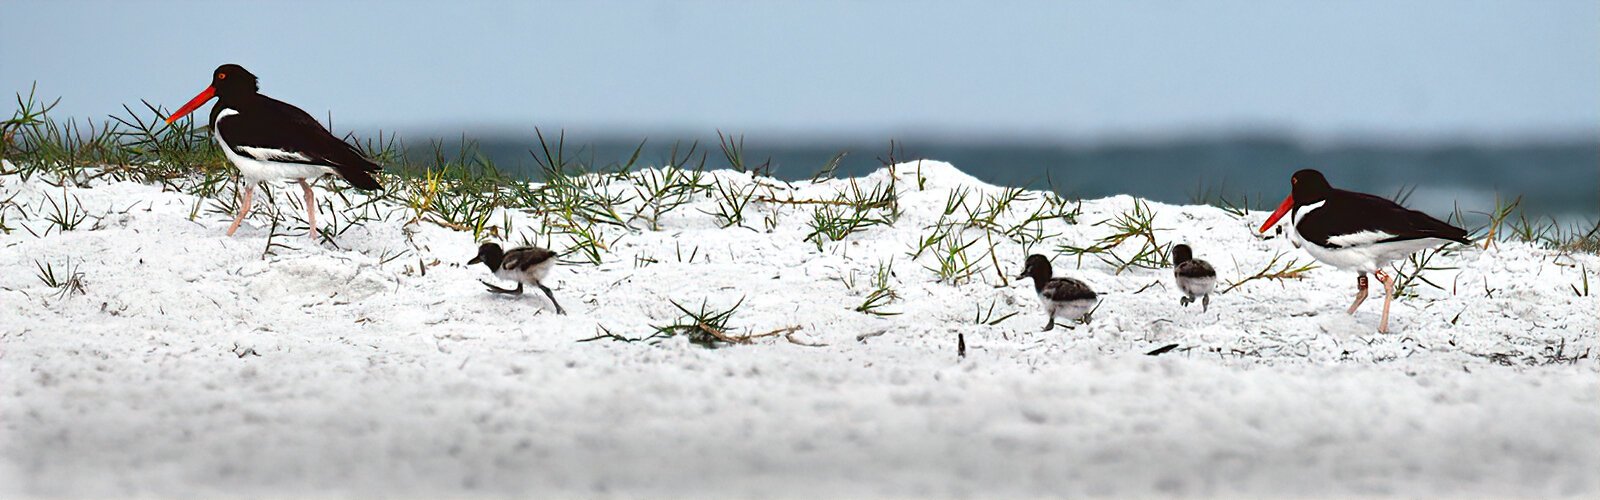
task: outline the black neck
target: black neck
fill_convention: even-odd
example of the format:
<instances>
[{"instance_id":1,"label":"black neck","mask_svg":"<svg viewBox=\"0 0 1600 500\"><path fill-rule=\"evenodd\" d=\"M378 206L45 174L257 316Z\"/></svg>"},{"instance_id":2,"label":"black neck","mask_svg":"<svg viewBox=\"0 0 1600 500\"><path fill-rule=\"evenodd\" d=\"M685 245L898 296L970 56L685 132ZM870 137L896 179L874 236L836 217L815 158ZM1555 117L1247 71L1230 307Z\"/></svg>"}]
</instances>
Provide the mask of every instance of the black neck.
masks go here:
<instances>
[{"instance_id":1,"label":"black neck","mask_svg":"<svg viewBox=\"0 0 1600 500\"><path fill-rule=\"evenodd\" d=\"M1048 268L1042 268L1036 267L1030 271L1029 275L1033 280L1036 291L1042 291L1045 285L1052 277L1052 271Z\"/></svg>"},{"instance_id":2,"label":"black neck","mask_svg":"<svg viewBox=\"0 0 1600 500\"><path fill-rule=\"evenodd\" d=\"M251 93L239 94L219 95L212 104L212 108L210 114L210 125L214 127L219 114L222 109L234 109L238 111L244 108L248 108L251 102L260 97L259 94Z\"/></svg>"}]
</instances>

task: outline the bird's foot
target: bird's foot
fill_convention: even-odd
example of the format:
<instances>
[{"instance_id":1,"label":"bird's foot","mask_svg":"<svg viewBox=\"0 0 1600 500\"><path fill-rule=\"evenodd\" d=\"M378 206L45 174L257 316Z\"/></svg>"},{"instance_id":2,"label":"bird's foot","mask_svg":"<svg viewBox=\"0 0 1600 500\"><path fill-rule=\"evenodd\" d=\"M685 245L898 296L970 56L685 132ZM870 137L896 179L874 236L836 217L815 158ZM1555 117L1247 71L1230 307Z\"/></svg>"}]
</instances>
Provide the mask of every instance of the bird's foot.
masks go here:
<instances>
[{"instance_id":1,"label":"bird's foot","mask_svg":"<svg viewBox=\"0 0 1600 500\"><path fill-rule=\"evenodd\" d=\"M517 289L509 289L500 287L485 281L480 280L480 283L486 286L488 291L493 293L508 294L520 294L524 291L521 288L520 283Z\"/></svg>"},{"instance_id":2,"label":"bird's foot","mask_svg":"<svg viewBox=\"0 0 1600 500\"><path fill-rule=\"evenodd\" d=\"M1180 305L1186 307L1193 302L1193 299L1186 296L1184 297L1180 297Z\"/></svg>"}]
</instances>

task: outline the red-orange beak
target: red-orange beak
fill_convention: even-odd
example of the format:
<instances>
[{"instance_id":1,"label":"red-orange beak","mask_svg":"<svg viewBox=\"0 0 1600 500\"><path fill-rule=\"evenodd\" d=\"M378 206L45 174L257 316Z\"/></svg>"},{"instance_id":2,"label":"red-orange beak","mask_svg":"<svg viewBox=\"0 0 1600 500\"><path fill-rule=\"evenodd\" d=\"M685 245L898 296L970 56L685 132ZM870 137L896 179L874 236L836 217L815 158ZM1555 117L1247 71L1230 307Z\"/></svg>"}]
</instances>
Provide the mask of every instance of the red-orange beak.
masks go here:
<instances>
[{"instance_id":1,"label":"red-orange beak","mask_svg":"<svg viewBox=\"0 0 1600 500\"><path fill-rule=\"evenodd\" d=\"M1285 199L1260 228L1259 231L1263 233L1273 226L1293 207L1294 202L1292 194Z\"/></svg>"},{"instance_id":2,"label":"red-orange beak","mask_svg":"<svg viewBox=\"0 0 1600 500\"><path fill-rule=\"evenodd\" d=\"M189 114L215 96L215 87L209 86L176 111L166 119L166 123L170 124L179 119Z\"/></svg>"}]
</instances>

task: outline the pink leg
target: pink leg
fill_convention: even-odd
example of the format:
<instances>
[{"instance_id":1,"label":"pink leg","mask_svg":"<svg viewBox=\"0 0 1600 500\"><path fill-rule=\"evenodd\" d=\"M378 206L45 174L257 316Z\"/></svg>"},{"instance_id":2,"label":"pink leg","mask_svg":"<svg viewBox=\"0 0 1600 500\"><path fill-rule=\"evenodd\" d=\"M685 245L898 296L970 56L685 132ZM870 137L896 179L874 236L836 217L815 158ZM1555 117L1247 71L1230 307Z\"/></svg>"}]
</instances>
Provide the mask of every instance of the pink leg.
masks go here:
<instances>
[{"instance_id":1,"label":"pink leg","mask_svg":"<svg viewBox=\"0 0 1600 500\"><path fill-rule=\"evenodd\" d=\"M310 227L309 236L313 241L318 240L319 233L315 215L316 213L316 204L311 186L302 178L299 182L304 192L305 202L308 213L308 222Z\"/></svg>"},{"instance_id":2,"label":"pink leg","mask_svg":"<svg viewBox=\"0 0 1600 500\"><path fill-rule=\"evenodd\" d=\"M1368 280L1365 273L1358 274L1358 292L1354 302L1350 307L1347 314L1354 314L1359 307L1366 299L1368 295Z\"/></svg>"},{"instance_id":3,"label":"pink leg","mask_svg":"<svg viewBox=\"0 0 1600 500\"><path fill-rule=\"evenodd\" d=\"M1380 333L1388 333L1387 321L1388 321L1390 305L1392 301L1394 289L1394 279L1381 270L1374 273L1377 278L1384 284L1385 293L1383 310L1378 331Z\"/></svg>"},{"instance_id":4,"label":"pink leg","mask_svg":"<svg viewBox=\"0 0 1600 500\"><path fill-rule=\"evenodd\" d=\"M232 236L240 225L251 209L253 198L254 184L250 183L244 189L240 196L240 205L236 217L226 232L227 236Z\"/></svg>"}]
</instances>

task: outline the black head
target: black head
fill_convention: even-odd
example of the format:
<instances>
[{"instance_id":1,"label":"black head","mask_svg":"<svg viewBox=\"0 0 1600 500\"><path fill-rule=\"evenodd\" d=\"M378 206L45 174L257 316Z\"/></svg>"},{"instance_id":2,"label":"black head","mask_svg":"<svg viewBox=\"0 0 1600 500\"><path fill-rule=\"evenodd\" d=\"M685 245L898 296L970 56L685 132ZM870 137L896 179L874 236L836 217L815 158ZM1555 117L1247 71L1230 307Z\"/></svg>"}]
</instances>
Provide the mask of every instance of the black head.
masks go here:
<instances>
[{"instance_id":1,"label":"black head","mask_svg":"<svg viewBox=\"0 0 1600 500\"><path fill-rule=\"evenodd\" d=\"M1178 265L1184 262L1190 261L1193 257L1191 248L1185 244L1178 244L1171 248L1171 259L1174 266Z\"/></svg>"},{"instance_id":2,"label":"black head","mask_svg":"<svg viewBox=\"0 0 1600 500\"><path fill-rule=\"evenodd\" d=\"M1042 255L1036 254L1026 257L1024 268L1022 272L1017 278L1018 279L1029 277L1042 278L1047 280L1051 277L1052 273L1051 265L1048 259Z\"/></svg>"},{"instance_id":3,"label":"black head","mask_svg":"<svg viewBox=\"0 0 1600 500\"><path fill-rule=\"evenodd\" d=\"M214 98L226 100L232 98L239 98L254 95L258 88L256 76L237 64L225 64L217 68L213 73L213 78L211 84L190 100L179 108L166 118L166 122L170 124L191 113L200 106Z\"/></svg>"},{"instance_id":4,"label":"black head","mask_svg":"<svg viewBox=\"0 0 1600 500\"><path fill-rule=\"evenodd\" d=\"M1304 206L1325 200L1333 189L1321 172L1314 169L1304 169L1294 173L1291 179L1291 194L1297 206Z\"/></svg>"},{"instance_id":5,"label":"black head","mask_svg":"<svg viewBox=\"0 0 1600 500\"><path fill-rule=\"evenodd\" d=\"M1291 178L1291 193L1268 218L1258 231L1264 233L1293 209L1324 201L1333 191L1332 187L1321 173L1314 169L1304 169L1294 173Z\"/></svg>"},{"instance_id":6,"label":"black head","mask_svg":"<svg viewBox=\"0 0 1600 500\"><path fill-rule=\"evenodd\" d=\"M215 89L215 94L220 98L227 98L232 96L254 94L259 90L257 77L241 66L234 64L224 64L214 71L211 87Z\"/></svg>"},{"instance_id":7,"label":"black head","mask_svg":"<svg viewBox=\"0 0 1600 500\"><path fill-rule=\"evenodd\" d=\"M483 243L479 248L478 255L467 262L468 265L480 263L484 263L491 269L497 268L502 261L504 256L502 248L497 243Z\"/></svg>"}]
</instances>

